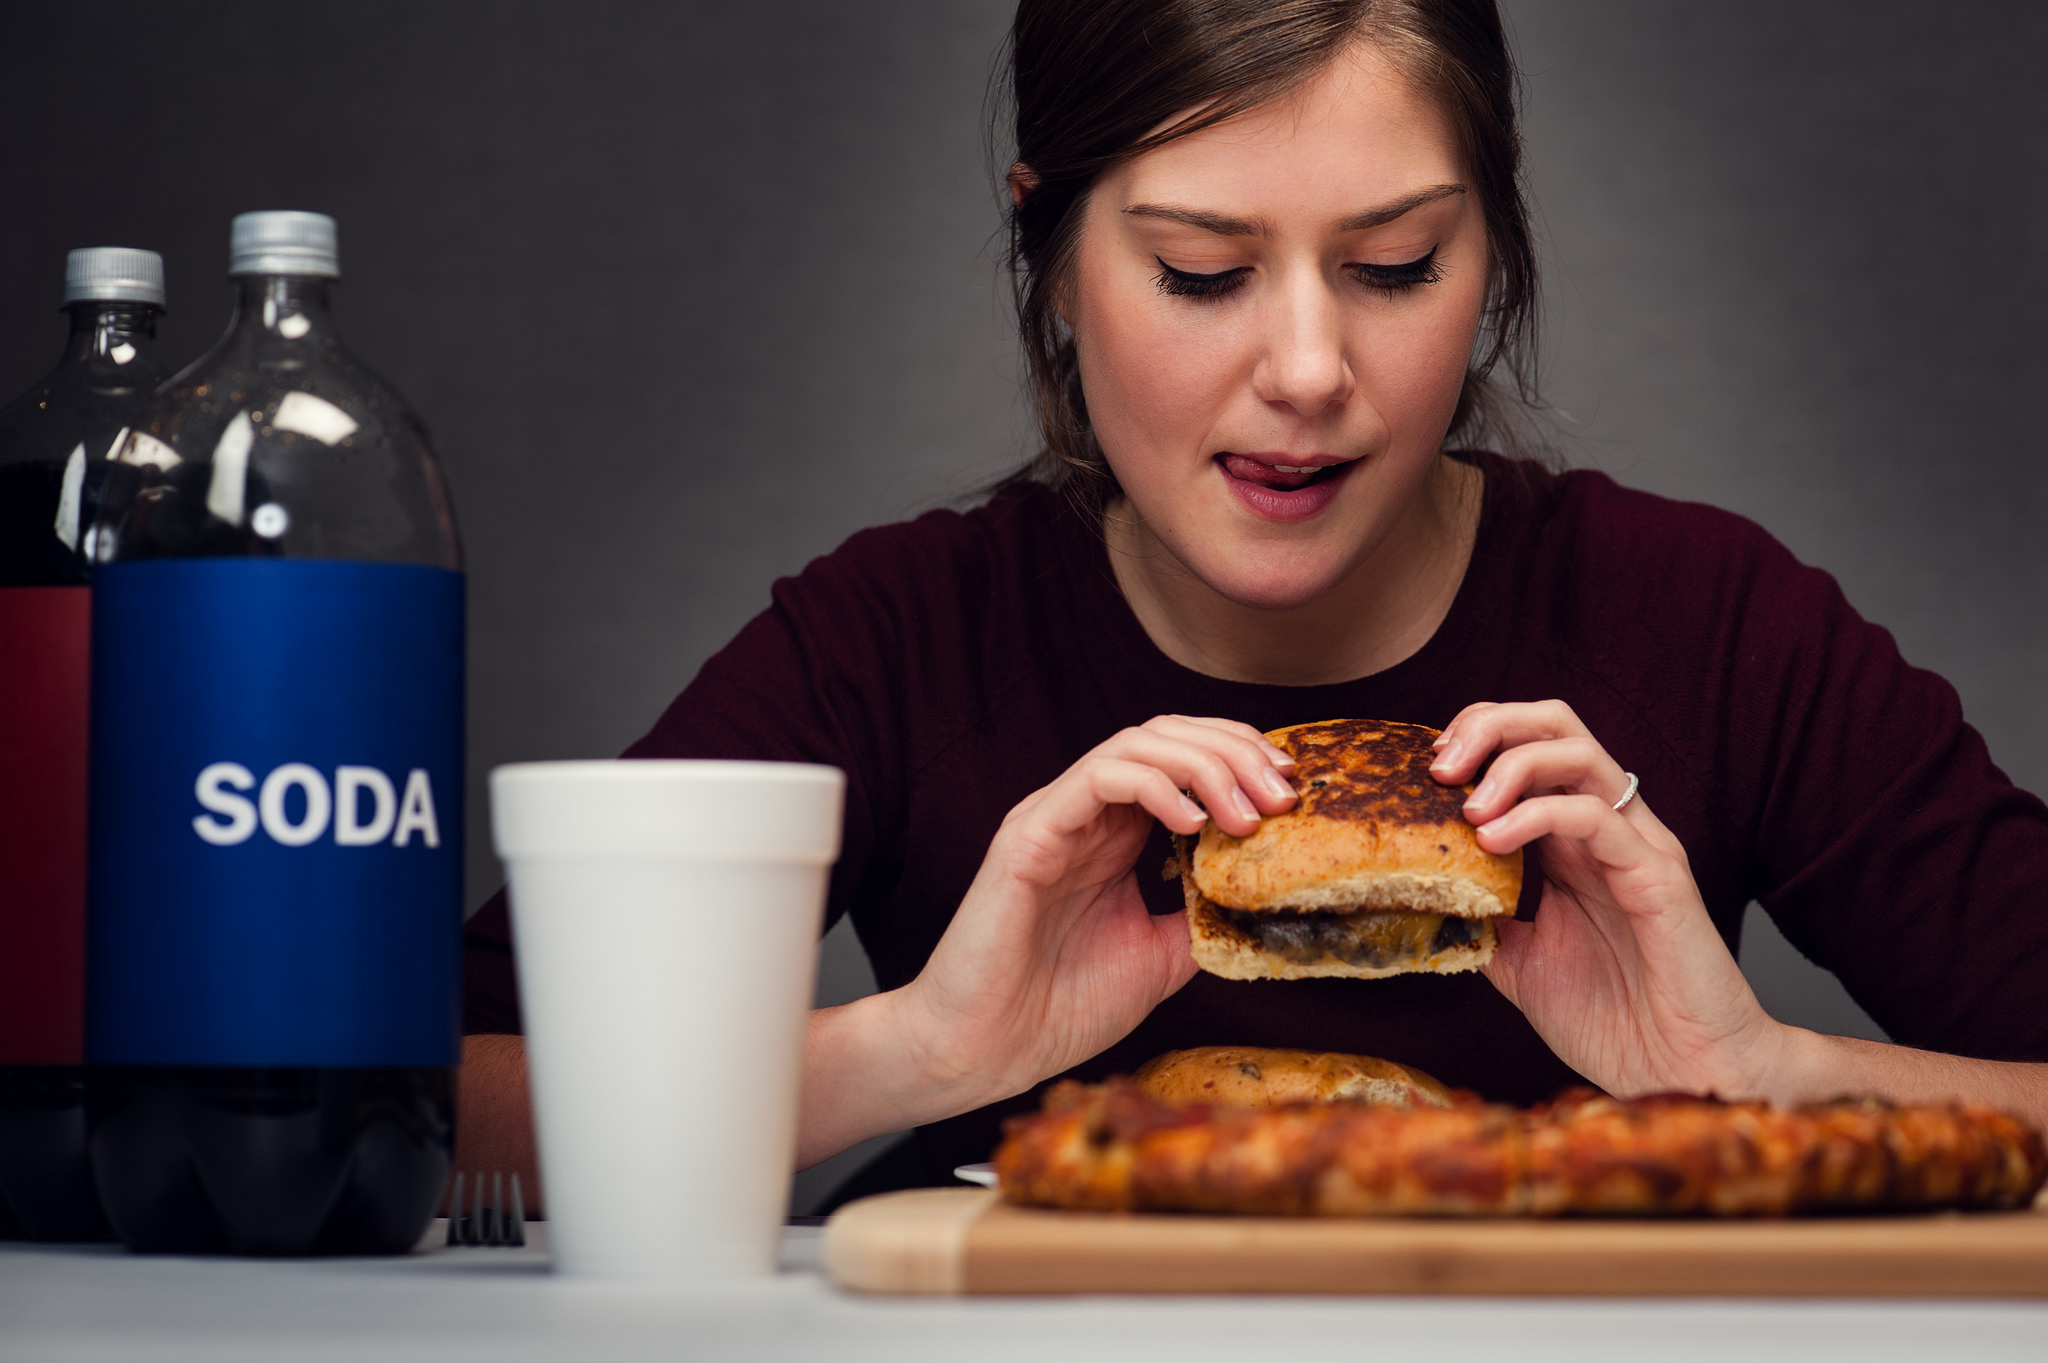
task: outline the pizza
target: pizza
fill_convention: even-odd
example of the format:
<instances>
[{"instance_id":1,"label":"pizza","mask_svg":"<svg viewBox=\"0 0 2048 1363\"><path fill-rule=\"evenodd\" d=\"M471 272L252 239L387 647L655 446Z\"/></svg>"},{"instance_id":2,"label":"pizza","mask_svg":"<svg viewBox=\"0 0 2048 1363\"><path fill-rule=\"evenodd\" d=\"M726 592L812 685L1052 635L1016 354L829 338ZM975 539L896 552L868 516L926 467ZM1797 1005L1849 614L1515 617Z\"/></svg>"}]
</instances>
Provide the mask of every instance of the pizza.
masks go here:
<instances>
[{"instance_id":1,"label":"pizza","mask_svg":"<svg viewBox=\"0 0 2048 1363\"><path fill-rule=\"evenodd\" d=\"M1447 1107L1392 1107L1350 1102L1257 1109L1164 1102L1120 1080L1093 1087L1065 1080L1049 1091L1041 1112L1011 1119L994 1161L1004 1199L1043 1207L1318 1216L1373 1215L1474 1216L1770 1216L1878 1210L2027 1207L2048 1175L2048 1157L2039 1131L2001 1110L1970 1104L1898 1106L1867 1098L1786 1108L1673 1094L1623 1100L1579 1089L1527 1111L1464 1097Z\"/></svg>"}]
</instances>

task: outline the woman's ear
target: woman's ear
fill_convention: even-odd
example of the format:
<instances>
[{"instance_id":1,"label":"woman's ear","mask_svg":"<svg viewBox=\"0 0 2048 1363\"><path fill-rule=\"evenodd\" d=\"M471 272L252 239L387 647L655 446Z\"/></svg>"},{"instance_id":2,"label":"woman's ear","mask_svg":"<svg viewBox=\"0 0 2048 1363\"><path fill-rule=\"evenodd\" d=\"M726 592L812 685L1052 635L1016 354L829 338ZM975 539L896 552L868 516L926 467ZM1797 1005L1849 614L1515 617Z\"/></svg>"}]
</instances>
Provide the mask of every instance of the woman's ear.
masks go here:
<instances>
[{"instance_id":1,"label":"woman's ear","mask_svg":"<svg viewBox=\"0 0 2048 1363\"><path fill-rule=\"evenodd\" d=\"M1007 180L1014 208L1020 208L1026 197L1037 185L1037 176L1029 167L1021 162L1013 164L1008 173Z\"/></svg>"},{"instance_id":2,"label":"woman's ear","mask_svg":"<svg viewBox=\"0 0 2048 1363\"><path fill-rule=\"evenodd\" d=\"M1015 162L1009 169L1007 180L1014 209L1020 209L1024 201L1038 186L1038 175L1024 162ZM1062 323L1069 323L1063 298L1056 296L1054 300L1054 311Z\"/></svg>"}]
</instances>

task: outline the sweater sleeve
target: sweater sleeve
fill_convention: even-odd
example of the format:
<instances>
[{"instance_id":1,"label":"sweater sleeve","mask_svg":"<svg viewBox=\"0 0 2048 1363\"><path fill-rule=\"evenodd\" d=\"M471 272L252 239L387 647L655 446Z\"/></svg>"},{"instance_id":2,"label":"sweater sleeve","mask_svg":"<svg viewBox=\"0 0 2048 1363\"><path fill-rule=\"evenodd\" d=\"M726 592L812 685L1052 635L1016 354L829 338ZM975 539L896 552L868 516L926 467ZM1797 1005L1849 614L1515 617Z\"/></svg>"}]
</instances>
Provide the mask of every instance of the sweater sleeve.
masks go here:
<instances>
[{"instance_id":1,"label":"sweater sleeve","mask_svg":"<svg viewBox=\"0 0 2048 1363\"><path fill-rule=\"evenodd\" d=\"M727 647L712 657L645 735L625 751L625 758L702 758L816 763L840 768L847 776L842 852L831 877L826 928L846 912L857 895L875 850L878 808L894 798L894 707L868 684L896 649L886 617L864 608L859 581L834 572L827 559L797 578L777 582L771 607L748 623Z\"/></svg>"},{"instance_id":2,"label":"sweater sleeve","mask_svg":"<svg viewBox=\"0 0 2048 1363\"><path fill-rule=\"evenodd\" d=\"M1733 722L1755 764L1750 890L1798 949L1830 970L1891 1037L1902 1044L1992 1059L2048 1060L2048 842L2048 806L2015 786L1992 761L1983 738L1964 719L1958 693L1938 675L1906 664L1889 632L1859 617L1828 574L1802 565L1760 532L1764 545L1749 594L1752 615L1734 670Z\"/></svg>"},{"instance_id":3,"label":"sweater sleeve","mask_svg":"<svg viewBox=\"0 0 2048 1363\"><path fill-rule=\"evenodd\" d=\"M911 602L921 584L957 585L966 528L960 517L937 513L917 523L864 532L798 575L775 583L771 604L705 665L644 736L625 751L625 758L695 758L805 762L836 766L848 775L842 849L830 879L826 928L896 871L903 801L903 773L915 668L907 666L910 613L921 610L931 634L931 601ZM464 1031L521 1032L509 913L502 889L470 921L465 930ZM920 647L946 651L948 640L923 638Z\"/></svg>"}]
</instances>

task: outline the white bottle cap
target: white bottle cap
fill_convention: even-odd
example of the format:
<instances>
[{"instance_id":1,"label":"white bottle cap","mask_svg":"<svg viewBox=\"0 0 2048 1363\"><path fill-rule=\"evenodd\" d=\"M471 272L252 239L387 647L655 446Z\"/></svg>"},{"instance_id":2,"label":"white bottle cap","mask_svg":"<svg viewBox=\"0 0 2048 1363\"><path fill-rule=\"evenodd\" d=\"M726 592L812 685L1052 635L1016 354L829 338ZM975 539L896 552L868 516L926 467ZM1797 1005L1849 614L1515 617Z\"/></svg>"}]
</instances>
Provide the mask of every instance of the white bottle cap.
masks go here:
<instances>
[{"instance_id":1,"label":"white bottle cap","mask_svg":"<svg viewBox=\"0 0 2048 1363\"><path fill-rule=\"evenodd\" d=\"M296 211L246 212L235 217L232 224L230 275L259 274L310 275L332 277L339 276L336 220L324 214Z\"/></svg>"},{"instance_id":2,"label":"white bottle cap","mask_svg":"<svg viewBox=\"0 0 2048 1363\"><path fill-rule=\"evenodd\" d=\"M65 304L96 300L136 302L163 306L166 298L163 264L158 252L124 247L96 247L70 250L67 259L64 295Z\"/></svg>"}]
</instances>

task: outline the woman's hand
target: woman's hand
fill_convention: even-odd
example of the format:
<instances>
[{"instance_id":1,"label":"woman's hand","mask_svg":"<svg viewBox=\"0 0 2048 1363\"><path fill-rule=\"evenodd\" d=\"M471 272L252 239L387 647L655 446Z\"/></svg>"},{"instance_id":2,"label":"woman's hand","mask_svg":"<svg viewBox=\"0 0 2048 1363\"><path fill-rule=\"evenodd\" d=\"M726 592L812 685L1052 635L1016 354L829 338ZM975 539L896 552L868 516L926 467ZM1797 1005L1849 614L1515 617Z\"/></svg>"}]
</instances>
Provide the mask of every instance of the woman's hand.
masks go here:
<instances>
[{"instance_id":1,"label":"woman's hand","mask_svg":"<svg viewBox=\"0 0 2048 1363\"><path fill-rule=\"evenodd\" d=\"M1224 831L1243 836L1296 801L1284 773L1294 762L1247 724L1167 715L1112 736L1008 814L950 925L918 978L900 990L814 1015L806 1047L800 1162L807 1164L870 1135L972 1109L1025 1090L1119 1041L1194 974L1184 913L1151 917L1140 895L1135 868L1155 818L1177 833L1197 833L1212 815Z\"/></svg>"},{"instance_id":2,"label":"woman's hand","mask_svg":"<svg viewBox=\"0 0 2048 1363\"><path fill-rule=\"evenodd\" d=\"M1484 972L1563 1060L1594 1083L1623 1097L1664 1090L1718 1093L1725 1098L1763 1096L1787 1043L1787 1030L1765 1013L1708 915L1681 846L1640 795L1618 813L1612 807L1627 787L1627 776L1563 701L1519 704L1477 704L1461 712L1444 731L1432 775L1447 784L1471 781L1490 755L1494 762L1464 806L1482 848L1501 855L1540 839L1545 888L1534 923L1499 922L1500 948Z\"/></svg>"}]
</instances>

